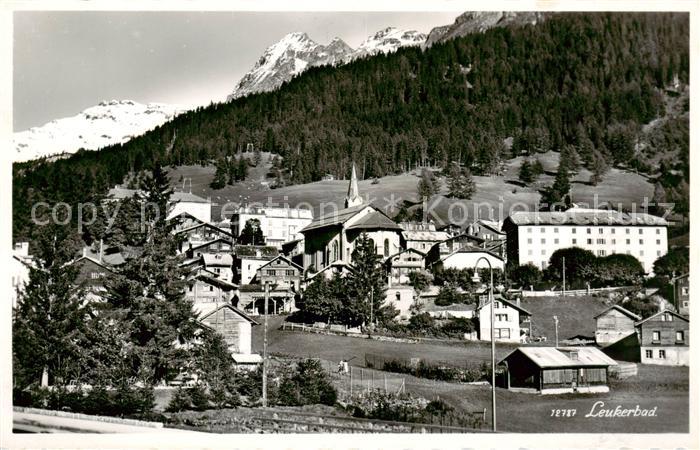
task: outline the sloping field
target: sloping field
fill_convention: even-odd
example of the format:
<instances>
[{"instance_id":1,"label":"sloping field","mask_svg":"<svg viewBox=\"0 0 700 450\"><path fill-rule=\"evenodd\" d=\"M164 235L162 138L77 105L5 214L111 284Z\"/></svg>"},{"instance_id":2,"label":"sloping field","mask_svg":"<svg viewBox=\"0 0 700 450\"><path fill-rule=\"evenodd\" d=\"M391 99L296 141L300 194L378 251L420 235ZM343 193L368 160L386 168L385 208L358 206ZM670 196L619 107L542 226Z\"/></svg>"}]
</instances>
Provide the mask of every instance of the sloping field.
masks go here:
<instances>
[{"instance_id":1,"label":"sloping field","mask_svg":"<svg viewBox=\"0 0 700 450\"><path fill-rule=\"evenodd\" d=\"M322 181L301 185L295 185L273 190L264 184L266 174L270 166L268 153L262 152L263 162L259 167L250 168L247 181L219 190L212 190L209 186L215 171L214 167L182 166L171 170L170 176L176 186L182 187L181 177L192 179L192 193L205 197L210 197L215 204L212 218L219 219L221 206L228 202L239 203L259 202L273 206L310 206L317 215L321 204L326 204L325 212L334 211L328 204L335 204L340 210L347 190L347 180ZM538 155L546 171L534 186L523 187L516 177L523 157L508 160L503 176L473 177L478 189L472 199L465 201L438 196L432 199L428 208L443 220L450 218L455 223L465 223L477 216L503 218L516 210L532 210L540 197L538 190L552 183L558 162L559 154L554 152ZM573 200L591 206L607 202L633 209L633 204L641 204L645 196L651 198L654 187L643 176L612 168L597 187L586 184L591 174L583 168L572 182ZM366 200L381 208L391 215L395 214L403 201L416 202L419 170L403 174L379 178L377 185L370 180L359 181L360 192ZM442 194L447 194L447 187L443 184Z\"/></svg>"},{"instance_id":2,"label":"sloping field","mask_svg":"<svg viewBox=\"0 0 700 450\"><path fill-rule=\"evenodd\" d=\"M557 316L559 323L559 339L564 340L578 335L587 336L594 336L596 327L594 317L608 307L603 299L590 296L581 296L577 297L525 297L520 304L532 314L532 328L533 336L547 336L547 343L554 343L555 337L555 324L552 316Z\"/></svg>"}]
</instances>

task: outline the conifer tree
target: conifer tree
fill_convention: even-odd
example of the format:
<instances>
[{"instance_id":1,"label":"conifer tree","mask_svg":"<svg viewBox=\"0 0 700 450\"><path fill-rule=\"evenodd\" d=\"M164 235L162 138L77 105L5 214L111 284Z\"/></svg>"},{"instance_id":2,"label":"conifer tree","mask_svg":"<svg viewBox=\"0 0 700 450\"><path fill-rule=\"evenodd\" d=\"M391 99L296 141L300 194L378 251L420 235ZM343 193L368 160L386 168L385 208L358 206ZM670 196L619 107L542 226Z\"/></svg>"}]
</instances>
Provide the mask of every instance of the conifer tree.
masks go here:
<instances>
[{"instance_id":1,"label":"conifer tree","mask_svg":"<svg viewBox=\"0 0 700 450\"><path fill-rule=\"evenodd\" d=\"M180 344L192 339L199 328L191 303L185 296L187 270L180 265L181 259L176 254L177 242L170 232L170 226L166 219L168 201L172 192L165 172L156 166L152 175L144 179L143 188L145 195L142 201L149 201L156 208L146 208L144 227L147 231L146 241L139 255L128 259L106 284L107 291L105 295L114 317L119 318L119 326L128 335L127 374L148 384L152 384L171 379L187 364L188 353Z\"/></svg>"},{"instance_id":2,"label":"conifer tree","mask_svg":"<svg viewBox=\"0 0 700 450\"><path fill-rule=\"evenodd\" d=\"M238 239L238 244L249 245L265 245L265 240L259 219L249 219L245 224L243 229Z\"/></svg>"},{"instance_id":3,"label":"conifer tree","mask_svg":"<svg viewBox=\"0 0 700 450\"><path fill-rule=\"evenodd\" d=\"M524 159L519 170L518 176L521 182L528 184L534 181L533 171L530 163L528 159Z\"/></svg>"},{"instance_id":4,"label":"conifer tree","mask_svg":"<svg viewBox=\"0 0 700 450\"><path fill-rule=\"evenodd\" d=\"M452 164L448 173L447 179L450 197L462 199L470 199L475 191L475 185L470 171L466 168L461 168L458 163L452 163Z\"/></svg>"},{"instance_id":5,"label":"conifer tree","mask_svg":"<svg viewBox=\"0 0 700 450\"><path fill-rule=\"evenodd\" d=\"M354 325L364 324L368 326L371 322L379 322L384 312L384 304L386 288L385 274L374 241L364 232L355 240L355 248L352 254L352 272L348 276L348 293L343 313L346 323Z\"/></svg>"},{"instance_id":6,"label":"conifer tree","mask_svg":"<svg viewBox=\"0 0 700 450\"><path fill-rule=\"evenodd\" d=\"M85 288L77 280L79 269L77 265L71 263L80 248L79 237L67 227L54 224L48 224L38 229L33 251L34 257L29 266L29 280L19 293L13 321L13 355L17 364L14 368L14 376L23 385L41 382L43 377L51 384L67 384L70 378L77 378L80 374L81 350L79 344L85 331L84 320L88 310L84 302Z\"/></svg>"},{"instance_id":7,"label":"conifer tree","mask_svg":"<svg viewBox=\"0 0 700 450\"><path fill-rule=\"evenodd\" d=\"M570 203L570 199L569 195L570 189L569 175L565 165L560 163L554 182L545 193L544 199L550 209L554 205L563 202L567 207Z\"/></svg>"}]
</instances>

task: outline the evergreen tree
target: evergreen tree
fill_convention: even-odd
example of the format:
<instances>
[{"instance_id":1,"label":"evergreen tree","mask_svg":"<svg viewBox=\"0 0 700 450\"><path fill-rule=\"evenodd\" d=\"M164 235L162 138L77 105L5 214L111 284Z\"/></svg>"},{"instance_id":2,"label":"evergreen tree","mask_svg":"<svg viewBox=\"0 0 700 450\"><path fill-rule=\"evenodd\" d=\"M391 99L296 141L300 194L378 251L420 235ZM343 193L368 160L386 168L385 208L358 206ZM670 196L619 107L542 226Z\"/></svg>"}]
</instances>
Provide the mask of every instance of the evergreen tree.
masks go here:
<instances>
[{"instance_id":1,"label":"evergreen tree","mask_svg":"<svg viewBox=\"0 0 700 450\"><path fill-rule=\"evenodd\" d=\"M570 195L569 197L570 188L569 175L565 165L560 163L557 172L554 183L545 192L544 200L547 204L547 207L551 209L553 205L563 202L567 207L570 203Z\"/></svg>"},{"instance_id":2,"label":"evergreen tree","mask_svg":"<svg viewBox=\"0 0 700 450\"><path fill-rule=\"evenodd\" d=\"M67 227L48 223L40 229L33 248L34 258L29 268L29 280L19 293L13 323L13 357L15 362L14 373L17 381L23 386L41 382L45 376L50 384L67 384L70 378L79 378L82 354L79 344L85 331L84 321L88 311L84 301L84 288L78 281L79 267L75 264L71 264L80 247L78 236Z\"/></svg>"},{"instance_id":3,"label":"evergreen tree","mask_svg":"<svg viewBox=\"0 0 700 450\"><path fill-rule=\"evenodd\" d=\"M589 182L595 186L599 184L602 179L604 174L609 170L609 166L607 162L603 156L598 150L594 151L590 167L591 173Z\"/></svg>"},{"instance_id":4,"label":"evergreen tree","mask_svg":"<svg viewBox=\"0 0 700 450\"><path fill-rule=\"evenodd\" d=\"M539 158L535 158L534 162L531 164L531 168L532 174L535 180L544 173L544 168Z\"/></svg>"},{"instance_id":5,"label":"evergreen tree","mask_svg":"<svg viewBox=\"0 0 700 450\"><path fill-rule=\"evenodd\" d=\"M222 158L216 161L216 171L213 179L210 185L211 188L216 190L224 188L229 180L229 166L226 160Z\"/></svg>"},{"instance_id":6,"label":"evergreen tree","mask_svg":"<svg viewBox=\"0 0 700 450\"><path fill-rule=\"evenodd\" d=\"M460 167L458 163L452 163L447 178L450 197L462 199L470 199L475 191L475 185L471 173L468 169Z\"/></svg>"},{"instance_id":7,"label":"evergreen tree","mask_svg":"<svg viewBox=\"0 0 700 450\"><path fill-rule=\"evenodd\" d=\"M238 243L244 245L265 245L265 240L259 219L249 219L245 224L243 229L238 239Z\"/></svg>"},{"instance_id":8,"label":"evergreen tree","mask_svg":"<svg viewBox=\"0 0 700 450\"><path fill-rule=\"evenodd\" d=\"M525 182L523 183L529 184L534 181L534 177L531 164L528 159L524 159L519 170L519 177L520 181Z\"/></svg>"},{"instance_id":9,"label":"evergreen tree","mask_svg":"<svg viewBox=\"0 0 700 450\"><path fill-rule=\"evenodd\" d=\"M560 154L560 165L563 164L568 172L573 175L577 174L579 170L581 162L577 151L574 145L565 145Z\"/></svg>"},{"instance_id":10,"label":"evergreen tree","mask_svg":"<svg viewBox=\"0 0 700 450\"><path fill-rule=\"evenodd\" d=\"M421 172L421 176L420 180L418 184L418 195L421 200L428 200L433 196L438 194L440 190L440 185L439 181L431 170L423 168Z\"/></svg>"},{"instance_id":11,"label":"evergreen tree","mask_svg":"<svg viewBox=\"0 0 700 450\"><path fill-rule=\"evenodd\" d=\"M355 248L352 254L352 272L348 276L347 295L343 313L346 323L354 325L368 324L380 321L383 314L386 286L386 282L383 268L373 240L369 238L367 234L363 232L355 241Z\"/></svg>"},{"instance_id":12,"label":"evergreen tree","mask_svg":"<svg viewBox=\"0 0 700 450\"><path fill-rule=\"evenodd\" d=\"M170 231L171 225L166 222L164 213L158 214L154 211L145 216L146 242L137 257L129 258L106 283L106 298L112 315L119 320L119 325L128 337L128 352L126 358L129 375L149 384L173 379L187 363L189 354L180 344L190 341L200 327L197 323L191 302L185 298L185 291L187 270L180 265L182 259L176 255L177 243ZM161 211L165 211L172 191L165 172L157 168L144 180L143 187L145 194L144 200L153 203Z\"/></svg>"}]
</instances>

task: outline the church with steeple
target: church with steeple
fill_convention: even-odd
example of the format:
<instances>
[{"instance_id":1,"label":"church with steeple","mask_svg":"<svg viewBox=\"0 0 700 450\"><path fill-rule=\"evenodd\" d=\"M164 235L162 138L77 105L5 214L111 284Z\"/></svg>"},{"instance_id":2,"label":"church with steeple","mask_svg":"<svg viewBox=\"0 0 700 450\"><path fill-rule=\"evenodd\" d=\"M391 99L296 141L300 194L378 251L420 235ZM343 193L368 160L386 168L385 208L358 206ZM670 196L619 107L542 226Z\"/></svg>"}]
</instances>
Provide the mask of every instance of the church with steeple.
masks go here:
<instances>
[{"instance_id":1,"label":"church with steeple","mask_svg":"<svg viewBox=\"0 0 700 450\"><path fill-rule=\"evenodd\" d=\"M308 276L322 275L330 277L337 271L347 271L351 265L355 241L361 234L366 233L374 243L378 254L384 259L400 251L402 229L378 208L365 203L360 193L355 165L353 163L351 175L342 209L326 206L312 222L300 231L304 236L304 269Z\"/></svg>"}]
</instances>

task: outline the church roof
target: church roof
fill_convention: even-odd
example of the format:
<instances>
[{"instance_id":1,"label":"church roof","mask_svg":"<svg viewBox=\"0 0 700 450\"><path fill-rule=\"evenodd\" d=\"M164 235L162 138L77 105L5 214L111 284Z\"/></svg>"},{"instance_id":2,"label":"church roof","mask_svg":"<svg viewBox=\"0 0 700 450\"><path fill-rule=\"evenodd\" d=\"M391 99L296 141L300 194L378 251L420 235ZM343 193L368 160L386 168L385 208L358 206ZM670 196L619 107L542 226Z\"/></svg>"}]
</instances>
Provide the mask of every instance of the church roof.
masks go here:
<instances>
[{"instance_id":1,"label":"church roof","mask_svg":"<svg viewBox=\"0 0 700 450\"><path fill-rule=\"evenodd\" d=\"M376 210L363 217L355 223L348 227L348 229L379 229L402 230L402 228L385 215L379 211Z\"/></svg>"},{"instance_id":2,"label":"church roof","mask_svg":"<svg viewBox=\"0 0 700 450\"><path fill-rule=\"evenodd\" d=\"M315 229L336 225L340 225L343 224L369 205L358 205L352 207L346 208L336 211L331 212L315 218L311 221L312 222L300 231L303 233Z\"/></svg>"}]
</instances>

